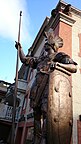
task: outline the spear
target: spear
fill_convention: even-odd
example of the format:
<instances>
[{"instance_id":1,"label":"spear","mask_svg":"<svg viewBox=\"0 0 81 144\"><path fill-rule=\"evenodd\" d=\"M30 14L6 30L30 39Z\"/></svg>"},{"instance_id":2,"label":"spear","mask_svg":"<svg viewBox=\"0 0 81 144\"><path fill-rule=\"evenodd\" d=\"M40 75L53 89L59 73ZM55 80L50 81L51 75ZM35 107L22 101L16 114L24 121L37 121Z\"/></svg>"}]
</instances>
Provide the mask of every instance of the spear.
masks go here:
<instances>
[{"instance_id":1,"label":"spear","mask_svg":"<svg viewBox=\"0 0 81 144\"><path fill-rule=\"evenodd\" d=\"M15 122L16 108L16 98L17 94L18 80L18 74L19 60L19 45L17 51L17 56L16 67L16 71L15 84L14 92L13 97L13 105L12 118L12 133L11 140L11 144L15 144L15 138L14 140L15 136ZM20 43L20 35L21 21L22 11L20 11L19 25L18 38L18 43Z\"/></svg>"}]
</instances>

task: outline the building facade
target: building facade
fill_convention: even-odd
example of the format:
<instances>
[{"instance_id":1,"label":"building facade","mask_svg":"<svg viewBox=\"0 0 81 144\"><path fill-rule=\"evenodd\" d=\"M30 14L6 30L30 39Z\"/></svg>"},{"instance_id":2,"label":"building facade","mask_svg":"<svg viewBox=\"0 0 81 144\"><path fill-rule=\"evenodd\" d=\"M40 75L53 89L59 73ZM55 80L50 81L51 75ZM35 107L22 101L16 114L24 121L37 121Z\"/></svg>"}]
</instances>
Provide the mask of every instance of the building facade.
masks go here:
<instances>
[{"instance_id":1,"label":"building facade","mask_svg":"<svg viewBox=\"0 0 81 144\"><path fill-rule=\"evenodd\" d=\"M13 96L14 84L13 84L0 80L0 143L9 144L11 144L11 140L12 128L12 123L13 107ZM20 117L20 114L21 112L24 99L24 96L26 92L27 82L24 80L18 80L17 96L16 103L16 109L15 124L17 128L17 124Z\"/></svg>"},{"instance_id":2,"label":"building facade","mask_svg":"<svg viewBox=\"0 0 81 144\"><path fill-rule=\"evenodd\" d=\"M72 59L77 62L78 66L77 67L77 73L73 74L71 77L70 82L71 80L72 94L72 98L73 116L73 131L72 142L70 143L77 144L81 144L81 101L81 86L80 82L81 78L81 10L79 10L76 8L70 5L69 5L63 1L59 1L59 2L54 10L52 10L52 14L50 18L46 17L30 49L29 48L30 53L32 49L32 55L36 57L39 57L42 51L43 45L44 47L45 39L43 35L45 30L46 31L50 31L51 27L54 30L55 34L60 36L63 40L64 45L60 51L64 52L71 56ZM31 144L33 137L33 119L34 121L33 115L33 111L30 107L29 102L30 104L30 100L29 98L31 86L34 80L36 74L36 70L32 70L34 69L28 67L22 68L24 67L23 65L19 74L19 77L26 80L27 82L27 86L22 107L21 115L19 120L18 125L16 139L16 143L19 144L24 144L29 143ZM24 71L24 72L22 76L23 69Z\"/></svg>"},{"instance_id":3,"label":"building facade","mask_svg":"<svg viewBox=\"0 0 81 144\"><path fill-rule=\"evenodd\" d=\"M12 108L8 106L5 100L6 98L7 89L11 84L7 82L0 80L0 143L3 142L4 142L4 144L7 142L8 138L11 125L10 121L7 121L8 116L9 112L8 114L10 108Z\"/></svg>"}]
</instances>

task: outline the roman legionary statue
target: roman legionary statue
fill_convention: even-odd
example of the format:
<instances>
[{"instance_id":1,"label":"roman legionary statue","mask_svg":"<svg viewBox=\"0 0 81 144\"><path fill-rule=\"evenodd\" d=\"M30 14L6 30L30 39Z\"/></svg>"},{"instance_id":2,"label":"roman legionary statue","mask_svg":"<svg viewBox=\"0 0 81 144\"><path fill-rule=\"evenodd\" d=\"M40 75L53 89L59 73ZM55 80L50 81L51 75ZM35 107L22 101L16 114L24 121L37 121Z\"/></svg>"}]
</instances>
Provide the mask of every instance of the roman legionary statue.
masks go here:
<instances>
[{"instance_id":1,"label":"roman legionary statue","mask_svg":"<svg viewBox=\"0 0 81 144\"><path fill-rule=\"evenodd\" d=\"M63 42L62 38L59 37L54 35L54 31L53 30L49 32L45 32L44 36L46 38L42 54L37 58L29 56L26 57L23 52L22 49L21 45L18 43L16 43L16 48L17 48L19 44L19 53L21 61L26 65L30 65L31 68L36 69L37 69L37 73L35 77L35 80L31 88L30 95L30 105L33 109L34 113L34 139L33 144L70 144L72 131L72 103L71 86L70 79L71 73L75 73L77 69L76 67L77 63L72 60L68 55L63 52L58 52L58 49L62 47L63 46ZM41 121L42 119L42 123L41 125Z\"/></svg>"}]
</instances>

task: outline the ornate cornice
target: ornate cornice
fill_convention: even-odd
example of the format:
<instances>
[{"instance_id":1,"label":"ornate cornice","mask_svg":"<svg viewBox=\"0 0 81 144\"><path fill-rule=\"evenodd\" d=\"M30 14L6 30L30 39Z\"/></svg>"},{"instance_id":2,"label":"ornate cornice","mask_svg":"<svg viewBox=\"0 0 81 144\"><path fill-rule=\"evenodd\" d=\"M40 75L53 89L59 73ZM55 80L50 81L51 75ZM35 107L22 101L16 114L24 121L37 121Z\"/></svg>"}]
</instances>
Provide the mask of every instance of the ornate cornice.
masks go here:
<instances>
[{"instance_id":1,"label":"ornate cornice","mask_svg":"<svg viewBox=\"0 0 81 144\"><path fill-rule=\"evenodd\" d=\"M76 15L81 17L81 10L73 6L71 6L71 11L73 14L77 14ZM64 0L59 0L59 1L56 7L57 9L60 5L63 9L68 3L64 2Z\"/></svg>"},{"instance_id":2,"label":"ornate cornice","mask_svg":"<svg viewBox=\"0 0 81 144\"><path fill-rule=\"evenodd\" d=\"M61 21L71 26L76 22L73 18L61 12L59 12L59 14L58 12L56 16L51 23L50 27L54 29L55 29L59 22Z\"/></svg>"}]
</instances>

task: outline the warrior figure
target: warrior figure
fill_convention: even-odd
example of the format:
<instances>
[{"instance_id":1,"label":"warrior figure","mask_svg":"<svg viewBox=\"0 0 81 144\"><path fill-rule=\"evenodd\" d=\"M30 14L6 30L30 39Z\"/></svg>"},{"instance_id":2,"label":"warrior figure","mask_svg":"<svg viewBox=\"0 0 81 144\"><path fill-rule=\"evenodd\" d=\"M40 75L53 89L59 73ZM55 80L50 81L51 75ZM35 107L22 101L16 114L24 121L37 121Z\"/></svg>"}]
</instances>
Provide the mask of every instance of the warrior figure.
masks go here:
<instances>
[{"instance_id":1,"label":"warrior figure","mask_svg":"<svg viewBox=\"0 0 81 144\"><path fill-rule=\"evenodd\" d=\"M34 57L30 56L25 56L24 54L20 43L16 43L16 47L17 49L19 44L19 54L21 62L25 64L26 65L30 65L31 68L36 69L37 69L37 71L34 82L32 85L30 93L30 105L32 109L33 107L34 115L34 142L32 143L37 144L51 144L51 142L49 143L47 137L47 132L49 136L49 130L47 130L47 125L48 109L49 105L48 103L49 87L50 83L49 82L50 73L53 73L58 66L60 70L61 69L62 69L66 72L67 70L67 73L75 73L77 70L76 65L78 64L72 60L68 55L63 52L58 52L58 49L62 47L63 45L63 39L58 36L56 36L55 37L54 32L53 30L49 32L45 32L44 35L46 39L45 38L45 43L43 49L44 52L45 50L45 55L43 51L43 54L39 56L39 58ZM43 120L43 124L41 126L41 119ZM60 144L59 142L57 143L53 142L53 144ZM63 143L63 140L62 141Z\"/></svg>"}]
</instances>

